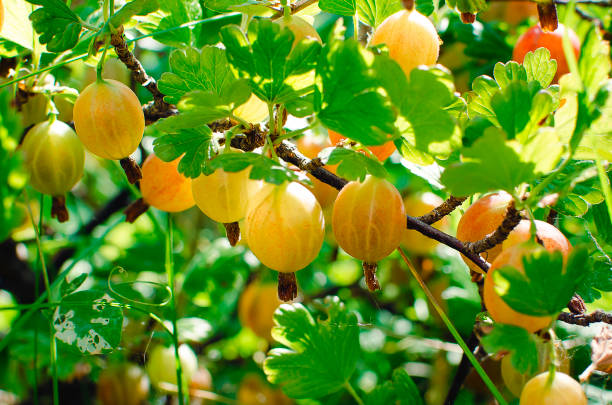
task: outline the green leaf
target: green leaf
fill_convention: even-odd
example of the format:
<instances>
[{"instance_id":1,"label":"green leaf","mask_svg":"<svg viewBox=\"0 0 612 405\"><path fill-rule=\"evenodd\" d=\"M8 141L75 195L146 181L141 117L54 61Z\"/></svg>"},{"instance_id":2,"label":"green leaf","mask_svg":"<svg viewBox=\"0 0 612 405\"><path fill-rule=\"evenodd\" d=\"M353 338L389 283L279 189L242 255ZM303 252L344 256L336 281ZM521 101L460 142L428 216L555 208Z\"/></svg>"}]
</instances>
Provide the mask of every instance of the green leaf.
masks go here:
<instances>
[{"instance_id":1,"label":"green leaf","mask_svg":"<svg viewBox=\"0 0 612 405\"><path fill-rule=\"evenodd\" d=\"M185 129L156 138L153 143L155 154L162 160L168 162L178 158L184 154L178 166L178 171L187 177L195 178L200 175L205 161L209 159L212 155L213 151L211 142L212 138L212 132L208 126L202 125L197 128ZM160 124L165 120L162 120L158 123Z\"/></svg>"},{"instance_id":2,"label":"green leaf","mask_svg":"<svg viewBox=\"0 0 612 405\"><path fill-rule=\"evenodd\" d=\"M493 96L499 92L500 88L496 81L490 77L486 76L479 76L473 81L472 86L473 91L468 94L468 113L473 117L480 116L489 120L495 125L499 125L494 111L491 105L491 100Z\"/></svg>"},{"instance_id":3,"label":"green leaf","mask_svg":"<svg viewBox=\"0 0 612 405\"><path fill-rule=\"evenodd\" d=\"M69 282L65 278L61 281L59 289L60 289L60 296L64 297L65 296L70 294L77 290L88 277L88 273L83 273L78 276Z\"/></svg>"},{"instance_id":4,"label":"green leaf","mask_svg":"<svg viewBox=\"0 0 612 405\"><path fill-rule=\"evenodd\" d=\"M577 287L576 292L588 303L594 302L602 297L601 291L608 292L612 291L612 263L610 263L609 259L601 255L601 257L589 261L586 273L584 277ZM604 208L606 212L608 211Z\"/></svg>"},{"instance_id":5,"label":"green leaf","mask_svg":"<svg viewBox=\"0 0 612 405\"><path fill-rule=\"evenodd\" d=\"M395 132L393 124L395 120L395 115L388 100L381 94L380 81L376 79L376 72L372 69L374 59L371 53L360 46L358 42L351 40L344 41L331 41L323 49L317 68L318 84L315 91L315 109L318 119L328 128L364 145L380 145L390 140L390 135Z\"/></svg>"},{"instance_id":6,"label":"green leaf","mask_svg":"<svg viewBox=\"0 0 612 405\"><path fill-rule=\"evenodd\" d=\"M510 351L512 354L512 364L518 372L532 374L537 371L539 363L536 336L519 327L497 323L489 334L485 336L481 339L481 343L488 353L496 353L500 351Z\"/></svg>"},{"instance_id":7,"label":"green leaf","mask_svg":"<svg viewBox=\"0 0 612 405\"><path fill-rule=\"evenodd\" d=\"M319 303L325 312L325 318L314 318L308 310L301 304L282 305L276 312L274 318L276 325L272 331L272 337L288 348L275 348L270 351L264 363L264 371L271 383L280 384L286 394L293 398L319 398L340 390L349 380L354 371L360 350L359 343L359 328L356 315L348 311L338 297L328 297Z\"/></svg>"},{"instance_id":8,"label":"green leaf","mask_svg":"<svg viewBox=\"0 0 612 405\"><path fill-rule=\"evenodd\" d=\"M120 307L112 305L114 301L104 291L88 290L73 293L63 298L61 304L57 307L53 316L53 325L55 338L81 353L91 355L108 353L114 350L120 343L123 319L122 311Z\"/></svg>"},{"instance_id":9,"label":"green leaf","mask_svg":"<svg viewBox=\"0 0 612 405\"><path fill-rule=\"evenodd\" d=\"M20 46L30 50L34 49L35 36L33 27L28 18L32 10L32 6L22 0L3 0L4 12L4 20L0 37L8 40ZM2 45L0 48L13 49L15 45L1 41ZM13 57L17 55L9 55L0 50L4 57Z\"/></svg>"},{"instance_id":10,"label":"green leaf","mask_svg":"<svg viewBox=\"0 0 612 405\"><path fill-rule=\"evenodd\" d=\"M394 370L392 378L393 378L393 385L395 389L397 397L401 404L421 405L423 402L418 389L415 383L405 370L401 368Z\"/></svg>"},{"instance_id":11,"label":"green leaf","mask_svg":"<svg viewBox=\"0 0 612 405\"><path fill-rule=\"evenodd\" d=\"M561 251L549 252L542 248L538 248L531 253L522 257L524 272L508 266L498 269L493 275L495 283L495 289L507 305L518 312L533 316L552 316L558 314L567 304L575 292L578 285L586 273L586 267L588 263L588 252L585 248L575 247L569 255L565 268Z\"/></svg>"},{"instance_id":12,"label":"green leaf","mask_svg":"<svg viewBox=\"0 0 612 405\"><path fill-rule=\"evenodd\" d=\"M358 180L363 181L368 173L377 177L383 178L387 177L387 172L379 161L374 158L369 158L362 153L350 149L337 147L327 148L320 152L318 156L325 165L334 165L339 164L337 171L338 175L348 180Z\"/></svg>"},{"instance_id":13,"label":"green leaf","mask_svg":"<svg viewBox=\"0 0 612 405\"><path fill-rule=\"evenodd\" d=\"M494 76L495 80L499 86L502 90L514 83L519 82L527 83L527 74L525 68L521 65L514 61L510 61L505 64L499 62L495 64L494 71Z\"/></svg>"},{"instance_id":14,"label":"green leaf","mask_svg":"<svg viewBox=\"0 0 612 405\"><path fill-rule=\"evenodd\" d=\"M134 0L122 6L123 7L113 14L109 21L112 26L116 28L129 22L133 16L143 16L155 11L159 8L159 4L158 0Z\"/></svg>"},{"instance_id":15,"label":"green leaf","mask_svg":"<svg viewBox=\"0 0 612 405\"><path fill-rule=\"evenodd\" d=\"M164 0L160 2L161 18L157 27L154 31L161 31L176 27L202 18L202 9L198 0ZM194 27L187 27L180 29L155 35L154 39L171 46L179 47L190 46L199 35L201 27L197 26Z\"/></svg>"},{"instance_id":16,"label":"green leaf","mask_svg":"<svg viewBox=\"0 0 612 405\"><path fill-rule=\"evenodd\" d=\"M312 89L307 80L297 80L313 70L321 48L320 43L311 39L304 39L294 45L294 35L289 28L281 26L266 19L254 19L249 26L248 38L237 26L226 26L221 29L222 41L226 48L229 61L240 71L242 77L247 78L254 93L262 100L269 103L280 104L289 103Z\"/></svg>"},{"instance_id":17,"label":"green leaf","mask_svg":"<svg viewBox=\"0 0 612 405\"><path fill-rule=\"evenodd\" d=\"M610 47L608 42L603 40L599 29L595 26L591 26L589 31L585 38L580 50L579 69L582 81L589 99L594 99L603 83L608 80L608 74L612 67L612 63L610 60Z\"/></svg>"},{"instance_id":18,"label":"green leaf","mask_svg":"<svg viewBox=\"0 0 612 405\"><path fill-rule=\"evenodd\" d=\"M256 180L263 180L269 183L280 185L286 181L293 181L298 180L298 176L294 171L287 168L278 162L260 154L250 152L246 153L224 153L217 156L208 163L202 172L207 175L211 174L218 169L222 169L228 172L235 172L243 170L251 166L250 178Z\"/></svg>"},{"instance_id":19,"label":"green leaf","mask_svg":"<svg viewBox=\"0 0 612 405\"><path fill-rule=\"evenodd\" d=\"M612 131L609 129L612 128L612 80L607 80L600 90L601 97L605 97L605 102L599 104L602 106L598 109L600 116L593 121L587 129L574 155L576 159L591 159L612 160Z\"/></svg>"},{"instance_id":20,"label":"green leaf","mask_svg":"<svg viewBox=\"0 0 612 405\"><path fill-rule=\"evenodd\" d=\"M354 16L357 10L356 0L319 0L319 6L321 10L326 12L343 16Z\"/></svg>"},{"instance_id":21,"label":"green leaf","mask_svg":"<svg viewBox=\"0 0 612 405\"><path fill-rule=\"evenodd\" d=\"M387 405L391 403L395 403L396 399L396 394L393 385L390 381L387 381L382 384L377 385L367 396L364 401L364 405Z\"/></svg>"},{"instance_id":22,"label":"green leaf","mask_svg":"<svg viewBox=\"0 0 612 405\"><path fill-rule=\"evenodd\" d=\"M434 5L433 0L416 0L415 2L416 6L416 10L420 13L426 16L428 16L432 14L435 10L435 6Z\"/></svg>"},{"instance_id":23,"label":"green leaf","mask_svg":"<svg viewBox=\"0 0 612 405\"><path fill-rule=\"evenodd\" d=\"M165 100L170 103L177 104L184 95L194 90L210 91L221 99L223 104L233 104L240 105L247 101L250 94L249 86L241 85L239 92L236 87L238 82L246 82L242 80L238 80L232 71L224 50L211 46L205 46L200 50L189 48L182 50L175 50L171 53L169 61L172 72L163 73L158 83L160 91L166 95Z\"/></svg>"},{"instance_id":24,"label":"green leaf","mask_svg":"<svg viewBox=\"0 0 612 405\"><path fill-rule=\"evenodd\" d=\"M476 140L471 147L462 150L462 162L450 164L441 177L441 182L449 188L451 193L455 195L470 195L495 190L506 190L511 191L517 186L534 178L539 164L549 165L549 157L545 155L546 149L539 151L537 147L531 148L525 147L516 141L507 141L502 133L497 128L487 128L481 137ZM541 164L536 160L544 157L548 160ZM527 155L525 150L530 151ZM558 160L558 156L553 158Z\"/></svg>"},{"instance_id":25,"label":"green leaf","mask_svg":"<svg viewBox=\"0 0 612 405\"><path fill-rule=\"evenodd\" d=\"M528 52L523 61L523 66L526 72L527 81L537 81L542 88L546 88L551 84L556 72L557 66L556 60L550 58L550 51L543 47L532 52Z\"/></svg>"},{"instance_id":26,"label":"green leaf","mask_svg":"<svg viewBox=\"0 0 612 405\"><path fill-rule=\"evenodd\" d=\"M357 0L357 13L360 20L365 23L374 28L378 27L386 18L399 11L403 8L400 0Z\"/></svg>"},{"instance_id":27,"label":"green leaf","mask_svg":"<svg viewBox=\"0 0 612 405\"><path fill-rule=\"evenodd\" d=\"M448 5L452 8L456 8L460 12L467 12L476 14L477 13L486 10L488 6L486 0L448 0Z\"/></svg>"},{"instance_id":28,"label":"green leaf","mask_svg":"<svg viewBox=\"0 0 612 405\"><path fill-rule=\"evenodd\" d=\"M46 44L49 52L62 52L73 47L77 44L82 27L79 19L63 1L59 0L26 0L30 3L43 6L35 10L30 15L30 19L34 28L40 35L39 40L41 44Z\"/></svg>"}]
</instances>

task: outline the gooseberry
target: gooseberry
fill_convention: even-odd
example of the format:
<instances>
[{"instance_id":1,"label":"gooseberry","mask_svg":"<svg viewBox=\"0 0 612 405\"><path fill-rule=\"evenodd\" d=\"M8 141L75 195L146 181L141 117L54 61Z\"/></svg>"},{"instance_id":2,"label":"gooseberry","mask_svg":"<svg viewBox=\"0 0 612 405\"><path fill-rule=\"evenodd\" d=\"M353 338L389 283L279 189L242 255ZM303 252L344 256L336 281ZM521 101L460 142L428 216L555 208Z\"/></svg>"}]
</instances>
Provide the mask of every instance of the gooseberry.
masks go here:
<instances>
[{"instance_id":1,"label":"gooseberry","mask_svg":"<svg viewBox=\"0 0 612 405\"><path fill-rule=\"evenodd\" d=\"M79 96L75 103L73 111L74 122L77 134L87 149L94 154L103 158L115 160L120 160L128 176L128 180L133 183L141 178L140 169L129 157L137 148L143 136L145 124L143 111L140 102L132 90L124 84L114 80L108 79L91 83Z\"/></svg>"},{"instance_id":2,"label":"gooseberry","mask_svg":"<svg viewBox=\"0 0 612 405\"><path fill-rule=\"evenodd\" d=\"M175 386L177 385L176 363L174 346L166 346L159 344L152 348L149 353L149 357L146 366L147 373L152 384L157 388L161 390L172 390L173 387L165 387L164 384ZM198 367L198 363L197 356L188 345L183 344L178 347L179 356L182 372L183 385L186 387Z\"/></svg>"},{"instance_id":3,"label":"gooseberry","mask_svg":"<svg viewBox=\"0 0 612 405\"><path fill-rule=\"evenodd\" d=\"M369 151L381 161L385 161L389 156L391 156L396 149L395 145L392 141L388 141L382 145L368 146ZM333 146L348 138L332 130L328 130L330 141Z\"/></svg>"},{"instance_id":4,"label":"gooseberry","mask_svg":"<svg viewBox=\"0 0 612 405\"><path fill-rule=\"evenodd\" d=\"M271 330L274 325L273 316L275 311L281 303L276 294L276 285L270 283L266 284L255 281L248 285L242 293L239 300L238 307L238 316L242 325L251 329L256 335L272 342Z\"/></svg>"},{"instance_id":5,"label":"gooseberry","mask_svg":"<svg viewBox=\"0 0 612 405\"><path fill-rule=\"evenodd\" d=\"M118 404L127 405L139 405L147 400L149 392L149 380L144 372L138 365L131 363L124 363L126 364L112 366L102 370L98 378L97 391L97 397L102 405L114 405Z\"/></svg>"},{"instance_id":6,"label":"gooseberry","mask_svg":"<svg viewBox=\"0 0 612 405\"><path fill-rule=\"evenodd\" d=\"M37 124L28 131L21 147L24 157L24 164L29 176L32 187L41 193L51 195L53 199L52 216L57 218L60 222L67 221L69 217L65 205L65 199L64 194L71 190L83 175L85 153L83 146L74 131L66 124L53 118Z\"/></svg>"},{"instance_id":7,"label":"gooseberry","mask_svg":"<svg viewBox=\"0 0 612 405\"><path fill-rule=\"evenodd\" d=\"M550 372L546 371L530 379L524 387L520 397L520 405L587 405L587 398L580 384L567 374L557 371L554 374L551 379Z\"/></svg>"},{"instance_id":8,"label":"gooseberry","mask_svg":"<svg viewBox=\"0 0 612 405\"><path fill-rule=\"evenodd\" d=\"M512 195L502 191L497 193L486 195L474 203L465 211L458 224L456 236L459 240L466 242L475 242L482 239L497 229L503 221L508 207L512 200ZM487 261L492 262L502 250L501 245L497 245L492 248L482 253L481 256ZM482 273L481 269L464 256L461 257L471 270Z\"/></svg>"},{"instance_id":9,"label":"gooseberry","mask_svg":"<svg viewBox=\"0 0 612 405\"><path fill-rule=\"evenodd\" d=\"M322 207L325 208L333 203L338 194L338 190L328 184L322 182L310 174L307 175L313 184L310 188ZM315 158L321 150L332 145L324 140L316 138L313 136L304 136L297 141L298 150L310 159ZM337 166L325 166L325 168L334 173Z\"/></svg>"},{"instance_id":10,"label":"gooseberry","mask_svg":"<svg viewBox=\"0 0 612 405\"><path fill-rule=\"evenodd\" d=\"M557 60L557 70L553 80L555 84L562 75L569 73L569 66L563 48L563 37L566 29L575 56L578 58L580 54L580 40L574 31L570 28L566 28L563 24L559 24L557 29L552 32L544 32L539 25L533 26L526 32L520 36L514 48L513 55L513 60L519 63L523 63L525 57L528 52L532 52L539 48L543 47L549 50L551 59Z\"/></svg>"},{"instance_id":11,"label":"gooseberry","mask_svg":"<svg viewBox=\"0 0 612 405\"><path fill-rule=\"evenodd\" d=\"M375 276L376 262L386 257L399 246L406 227L406 218L404 206L401 195L393 185L384 179L368 175L363 182L357 181L351 181L341 190L335 202L332 215L332 226L334 235L339 246L350 255L362 261L366 277L366 282L371 291L380 288Z\"/></svg>"},{"instance_id":12,"label":"gooseberry","mask_svg":"<svg viewBox=\"0 0 612 405\"><path fill-rule=\"evenodd\" d=\"M560 230L548 223L540 220L535 220L538 242L542 244L547 250L552 251L558 250L562 252L565 258L571 249L571 245L569 241ZM529 240L531 236L531 220L521 220L517 226L512 230L506 239L502 244L502 250L504 250Z\"/></svg>"},{"instance_id":13,"label":"gooseberry","mask_svg":"<svg viewBox=\"0 0 612 405\"><path fill-rule=\"evenodd\" d=\"M170 162L164 162L154 154L150 154L142 165L142 178L140 182L140 187L142 199L133 204L134 209L133 213L129 207L126 212L128 222L134 222L137 217L145 211L149 205L166 212L180 212L192 207L195 203L192 194L191 179L185 177L178 172L178 165L180 161L180 157Z\"/></svg>"},{"instance_id":14,"label":"gooseberry","mask_svg":"<svg viewBox=\"0 0 612 405\"><path fill-rule=\"evenodd\" d=\"M404 205L406 214L417 217L428 213L443 203L443 200L438 196L430 192L424 192L426 193L411 194L404 198ZM439 243L435 240L425 236L418 231L405 229L401 244L410 252L420 255L430 254ZM448 218L446 216L432 226L438 229L444 229L448 227Z\"/></svg>"},{"instance_id":15,"label":"gooseberry","mask_svg":"<svg viewBox=\"0 0 612 405\"><path fill-rule=\"evenodd\" d=\"M547 327L555 318L552 316L532 316L520 313L514 310L508 305L503 300L495 289L494 273L497 269L509 266L513 267L519 271L524 272L523 261L523 257L532 253L534 249L523 244L519 244L503 250L493 262L485 278L484 287L484 302L488 312L492 319L497 322L521 327L532 333L536 331ZM562 252L565 258L568 252Z\"/></svg>"},{"instance_id":16,"label":"gooseberry","mask_svg":"<svg viewBox=\"0 0 612 405\"><path fill-rule=\"evenodd\" d=\"M294 35L294 39L292 49L301 41L305 39L309 39L321 43L321 39L318 33L314 27L302 18L294 15L288 15L276 21L282 27L286 27L290 29ZM302 74L288 77L285 82L297 91L301 90L314 84L315 74L314 70L312 70Z\"/></svg>"},{"instance_id":17,"label":"gooseberry","mask_svg":"<svg viewBox=\"0 0 612 405\"><path fill-rule=\"evenodd\" d=\"M376 28L371 40L371 45L386 44L389 51L389 56L399 64L407 76L416 67L420 65L431 65L435 64L439 56L440 42L436 29L430 20L415 10L401 10L388 17Z\"/></svg>"},{"instance_id":18,"label":"gooseberry","mask_svg":"<svg viewBox=\"0 0 612 405\"><path fill-rule=\"evenodd\" d=\"M322 209L315 197L306 187L294 182L286 183L276 186L257 197L257 202L249 206L246 218L246 238L251 250L263 265L279 272L279 298L284 301L292 300L298 294L293 273L305 267L315 259L323 243L325 226Z\"/></svg>"}]
</instances>

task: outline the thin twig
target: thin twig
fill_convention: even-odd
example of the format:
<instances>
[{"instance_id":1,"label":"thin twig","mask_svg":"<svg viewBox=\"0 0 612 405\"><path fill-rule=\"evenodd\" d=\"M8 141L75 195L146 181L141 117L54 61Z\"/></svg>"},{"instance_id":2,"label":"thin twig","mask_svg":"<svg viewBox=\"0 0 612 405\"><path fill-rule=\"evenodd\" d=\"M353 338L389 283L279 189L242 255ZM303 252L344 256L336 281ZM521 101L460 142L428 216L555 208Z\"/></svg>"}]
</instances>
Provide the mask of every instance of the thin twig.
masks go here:
<instances>
[{"instance_id":1,"label":"thin twig","mask_svg":"<svg viewBox=\"0 0 612 405\"><path fill-rule=\"evenodd\" d=\"M442 204L435 208L430 212L424 215L417 218L421 221L430 225L434 224L452 212L464 202L468 197L457 197L451 196L446 200Z\"/></svg>"},{"instance_id":2,"label":"thin twig","mask_svg":"<svg viewBox=\"0 0 612 405\"><path fill-rule=\"evenodd\" d=\"M504 219L500 225L496 230L479 241L473 242L466 242L465 245L471 251L475 253L482 253L500 244L507 238L509 234L518 224L522 218L519 211L516 210L514 200L512 200L508 206Z\"/></svg>"}]
</instances>

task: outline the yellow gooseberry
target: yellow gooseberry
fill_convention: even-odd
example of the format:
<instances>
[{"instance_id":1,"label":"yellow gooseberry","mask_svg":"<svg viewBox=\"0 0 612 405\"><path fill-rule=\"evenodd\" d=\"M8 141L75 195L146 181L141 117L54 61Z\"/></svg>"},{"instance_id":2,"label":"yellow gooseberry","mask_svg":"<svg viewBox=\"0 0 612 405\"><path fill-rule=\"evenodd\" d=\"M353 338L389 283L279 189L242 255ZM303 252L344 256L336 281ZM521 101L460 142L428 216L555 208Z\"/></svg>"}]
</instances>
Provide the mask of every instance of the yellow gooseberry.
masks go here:
<instances>
[{"instance_id":1,"label":"yellow gooseberry","mask_svg":"<svg viewBox=\"0 0 612 405\"><path fill-rule=\"evenodd\" d=\"M238 307L238 317L242 325L251 329L256 335L269 341L272 342L271 330L274 325L273 314L281 303L276 294L277 289L276 285L270 283L266 284L255 281L248 285L242 293L239 300Z\"/></svg>"},{"instance_id":2,"label":"yellow gooseberry","mask_svg":"<svg viewBox=\"0 0 612 405\"><path fill-rule=\"evenodd\" d=\"M416 67L420 65L434 65L439 57L440 43L436 29L430 20L415 10L401 10L385 19L376 29L371 40L371 45L386 44L389 51L389 56L399 64L407 76Z\"/></svg>"},{"instance_id":3,"label":"yellow gooseberry","mask_svg":"<svg viewBox=\"0 0 612 405\"><path fill-rule=\"evenodd\" d=\"M294 182L286 183L276 186L259 197L257 203L250 206L247 213L245 234L250 248L255 255L265 266L282 273L292 273L304 268L314 260L318 254L323 242L325 226L321 206L311 192L300 184Z\"/></svg>"},{"instance_id":4,"label":"yellow gooseberry","mask_svg":"<svg viewBox=\"0 0 612 405\"><path fill-rule=\"evenodd\" d=\"M552 251L558 250L562 252L565 258L571 249L571 245L569 241L560 230L548 223L540 220L535 220L537 234L539 241L547 250ZM502 244L502 250L504 250L529 240L531 236L531 220L521 220L517 226L511 231L507 238Z\"/></svg>"},{"instance_id":5,"label":"yellow gooseberry","mask_svg":"<svg viewBox=\"0 0 612 405\"><path fill-rule=\"evenodd\" d=\"M142 178L140 182L140 188L144 201L148 204L160 210L168 212L180 212L192 207L195 203L192 195L191 184L191 179L185 177L178 172L178 165L180 161L180 157L170 162L164 162L154 154L150 154L142 165Z\"/></svg>"},{"instance_id":6,"label":"yellow gooseberry","mask_svg":"<svg viewBox=\"0 0 612 405\"><path fill-rule=\"evenodd\" d=\"M501 192L490 194L483 197L474 203L465 211L458 224L456 237L463 242L475 242L483 238L497 229L504 219L506 212L508 206L512 200L512 195L502 191ZM487 261L492 262L502 250L501 244L496 246L482 253L481 256ZM462 255L463 260L471 270L482 273L482 270Z\"/></svg>"},{"instance_id":7,"label":"yellow gooseberry","mask_svg":"<svg viewBox=\"0 0 612 405\"><path fill-rule=\"evenodd\" d=\"M74 122L77 134L87 149L94 154L103 158L115 160L124 159L136 150L143 136L145 124L142 107L137 97L131 89L122 83L109 79L98 81L91 84L80 94L75 103L73 112Z\"/></svg>"},{"instance_id":8,"label":"yellow gooseberry","mask_svg":"<svg viewBox=\"0 0 612 405\"><path fill-rule=\"evenodd\" d=\"M557 371L550 379L550 372L546 371L530 379L524 387L520 397L520 405L587 405L587 398L580 384L567 374Z\"/></svg>"},{"instance_id":9,"label":"yellow gooseberry","mask_svg":"<svg viewBox=\"0 0 612 405\"><path fill-rule=\"evenodd\" d=\"M399 246L406 227L406 219L404 206L401 195L391 183L384 179L368 175L363 182L351 181L341 190L335 202L332 215L332 226L334 235L339 246L350 255L364 262L364 268L371 266L388 255ZM373 289L378 288L377 282L373 284L368 281L368 288ZM366 280L368 275L366 271Z\"/></svg>"},{"instance_id":10,"label":"yellow gooseberry","mask_svg":"<svg viewBox=\"0 0 612 405\"><path fill-rule=\"evenodd\" d=\"M404 198L404 206L407 215L417 217L428 213L439 205L444 201L438 196L430 192L424 192L426 193L411 194ZM405 229L401 244L411 253L419 255L425 255L431 253L438 244L436 240L429 238L414 230ZM442 230L448 227L448 218L446 217L432 225L436 228Z\"/></svg>"},{"instance_id":11,"label":"yellow gooseberry","mask_svg":"<svg viewBox=\"0 0 612 405\"><path fill-rule=\"evenodd\" d=\"M314 185L310 188L313 193L323 208L327 207L333 203L338 194L338 190L331 186L317 179L309 173L307 175ZM297 141L298 150L304 154L307 158L311 159L315 158L322 149L332 146L329 142L325 142L325 140L316 138L313 136L304 136ZM335 172L337 165L332 166L325 166L325 168L335 174Z\"/></svg>"}]
</instances>

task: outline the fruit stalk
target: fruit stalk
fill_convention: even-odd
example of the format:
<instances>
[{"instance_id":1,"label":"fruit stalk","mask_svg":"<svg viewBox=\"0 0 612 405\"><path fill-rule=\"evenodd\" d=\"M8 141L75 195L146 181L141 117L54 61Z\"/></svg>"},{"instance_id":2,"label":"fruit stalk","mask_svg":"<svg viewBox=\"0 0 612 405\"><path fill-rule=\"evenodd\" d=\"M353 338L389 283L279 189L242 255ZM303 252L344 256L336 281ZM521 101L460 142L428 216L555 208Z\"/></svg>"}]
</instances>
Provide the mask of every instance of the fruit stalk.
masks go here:
<instances>
[{"instance_id":1,"label":"fruit stalk","mask_svg":"<svg viewBox=\"0 0 612 405\"><path fill-rule=\"evenodd\" d=\"M69 214L66 207L65 202L65 198L64 194L59 196L52 196L52 202L51 217L57 219L61 223L68 221L69 217Z\"/></svg>"},{"instance_id":2,"label":"fruit stalk","mask_svg":"<svg viewBox=\"0 0 612 405\"><path fill-rule=\"evenodd\" d=\"M120 160L120 164L126 174L128 180L130 184L134 184L142 178L142 174L141 170L139 166L131 157L127 157Z\"/></svg>"},{"instance_id":3,"label":"fruit stalk","mask_svg":"<svg viewBox=\"0 0 612 405\"><path fill-rule=\"evenodd\" d=\"M537 3L537 8L540 24L543 31L548 32L552 32L557 29L559 24L558 19L556 6L552 0L548 3Z\"/></svg>"},{"instance_id":4,"label":"fruit stalk","mask_svg":"<svg viewBox=\"0 0 612 405\"><path fill-rule=\"evenodd\" d=\"M223 224L226 230L226 235L229 242L231 246L236 246L236 245L240 239L240 230L239 223L237 222L232 222L230 223L225 223Z\"/></svg>"},{"instance_id":5,"label":"fruit stalk","mask_svg":"<svg viewBox=\"0 0 612 405\"><path fill-rule=\"evenodd\" d=\"M297 282L296 278L295 273L278 272L278 296L281 301L287 302L292 300L297 297Z\"/></svg>"},{"instance_id":6,"label":"fruit stalk","mask_svg":"<svg viewBox=\"0 0 612 405\"><path fill-rule=\"evenodd\" d=\"M143 214L148 210L149 206L142 198L140 198L131 204L123 211L126 216L126 221L130 223L134 223L138 217L139 217Z\"/></svg>"},{"instance_id":7,"label":"fruit stalk","mask_svg":"<svg viewBox=\"0 0 612 405\"><path fill-rule=\"evenodd\" d=\"M381 289L379 282L376 276L377 263L368 263L364 261L362 265L364 273L366 284L369 290L373 292Z\"/></svg>"}]
</instances>

